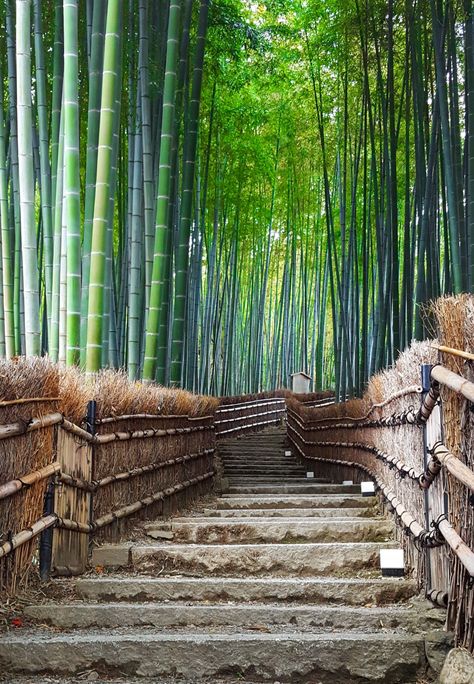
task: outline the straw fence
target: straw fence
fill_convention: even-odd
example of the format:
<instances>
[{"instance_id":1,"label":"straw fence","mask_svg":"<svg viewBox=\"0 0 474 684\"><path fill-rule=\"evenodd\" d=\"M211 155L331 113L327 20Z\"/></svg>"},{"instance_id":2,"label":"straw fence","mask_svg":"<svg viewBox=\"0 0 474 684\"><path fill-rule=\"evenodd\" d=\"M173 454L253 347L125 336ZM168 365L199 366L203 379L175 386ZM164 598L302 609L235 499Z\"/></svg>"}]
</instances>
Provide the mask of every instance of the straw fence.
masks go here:
<instances>
[{"instance_id":1,"label":"straw fence","mask_svg":"<svg viewBox=\"0 0 474 684\"><path fill-rule=\"evenodd\" d=\"M244 435L250 432L260 430L270 425L281 423L286 417L286 401L294 396L292 392L285 390L279 390L274 392L264 392L257 394L235 396L222 398L215 414L215 422L216 434L219 439L230 439ZM331 391L307 394L298 394L298 401L302 401L319 404L334 403L334 395Z\"/></svg>"},{"instance_id":2,"label":"straw fence","mask_svg":"<svg viewBox=\"0 0 474 684\"><path fill-rule=\"evenodd\" d=\"M431 307L437 322L439 343L413 343L392 368L372 378L362 399L312 408L292 399L288 400L288 435L295 449L316 472L342 479L374 480L383 505L396 517L399 540L405 550L409 568L429 597L436 602L448 606L448 628L454 630L458 644L474 651L474 483L473 418L474 385L471 365L474 357L474 299L466 296L440 299Z\"/></svg>"},{"instance_id":3,"label":"straw fence","mask_svg":"<svg viewBox=\"0 0 474 684\"><path fill-rule=\"evenodd\" d=\"M216 399L129 382L123 374L106 371L91 379L74 370L64 370L44 359L18 359L12 362L0 362L0 491L0 590L11 592L24 585L33 566L38 563L38 539L41 534L41 555L43 574L68 575L82 573L88 562L90 539L115 540L126 534L139 518L168 514L191 503L197 497L210 491L214 474L215 431L214 413L218 403Z\"/></svg>"}]
</instances>

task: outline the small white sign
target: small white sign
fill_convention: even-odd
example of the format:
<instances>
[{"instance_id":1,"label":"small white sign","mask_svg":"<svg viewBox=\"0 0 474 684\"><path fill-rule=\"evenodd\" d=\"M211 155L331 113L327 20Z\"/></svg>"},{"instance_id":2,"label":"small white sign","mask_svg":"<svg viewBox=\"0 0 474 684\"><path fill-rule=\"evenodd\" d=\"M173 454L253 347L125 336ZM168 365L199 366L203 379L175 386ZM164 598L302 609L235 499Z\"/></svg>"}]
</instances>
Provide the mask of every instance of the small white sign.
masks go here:
<instances>
[{"instance_id":1,"label":"small white sign","mask_svg":"<svg viewBox=\"0 0 474 684\"><path fill-rule=\"evenodd\" d=\"M353 485L353 481L351 480L346 480L342 482L342 485L349 486Z\"/></svg>"},{"instance_id":2,"label":"small white sign","mask_svg":"<svg viewBox=\"0 0 474 684\"><path fill-rule=\"evenodd\" d=\"M291 456L292 454L291 450L286 450L285 452L285 456Z\"/></svg>"},{"instance_id":3,"label":"small white sign","mask_svg":"<svg viewBox=\"0 0 474 684\"><path fill-rule=\"evenodd\" d=\"M403 549L380 549L380 565L383 576L402 577L404 574L404 553Z\"/></svg>"},{"instance_id":4,"label":"small white sign","mask_svg":"<svg viewBox=\"0 0 474 684\"><path fill-rule=\"evenodd\" d=\"M314 478L314 472L307 472L306 474L306 478Z\"/></svg>"},{"instance_id":5,"label":"small white sign","mask_svg":"<svg viewBox=\"0 0 474 684\"><path fill-rule=\"evenodd\" d=\"M375 486L373 482L372 481L368 481L366 482L361 482L361 492L362 496L374 496L375 492Z\"/></svg>"}]
</instances>

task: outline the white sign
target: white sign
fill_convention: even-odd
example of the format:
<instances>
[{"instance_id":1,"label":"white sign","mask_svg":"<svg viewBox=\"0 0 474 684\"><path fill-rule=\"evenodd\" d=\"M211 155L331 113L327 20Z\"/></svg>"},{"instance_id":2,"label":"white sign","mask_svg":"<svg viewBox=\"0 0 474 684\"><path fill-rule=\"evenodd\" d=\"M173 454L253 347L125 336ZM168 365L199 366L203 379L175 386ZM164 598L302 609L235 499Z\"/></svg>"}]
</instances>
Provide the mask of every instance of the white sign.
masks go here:
<instances>
[{"instance_id":1,"label":"white sign","mask_svg":"<svg viewBox=\"0 0 474 684\"><path fill-rule=\"evenodd\" d=\"M371 481L367 481L369 482L361 482L361 490L362 496L374 496L375 492L375 486L373 482Z\"/></svg>"},{"instance_id":2,"label":"white sign","mask_svg":"<svg viewBox=\"0 0 474 684\"><path fill-rule=\"evenodd\" d=\"M314 478L314 472L307 472L306 474L306 478Z\"/></svg>"},{"instance_id":3,"label":"white sign","mask_svg":"<svg viewBox=\"0 0 474 684\"><path fill-rule=\"evenodd\" d=\"M342 482L342 485L349 486L353 485L353 481L351 480L346 480Z\"/></svg>"},{"instance_id":4,"label":"white sign","mask_svg":"<svg viewBox=\"0 0 474 684\"><path fill-rule=\"evenodd\" d=\"M380 549L380 565L383 576L402 577L404 574L404 553L403 549Z\"/></svg>"}]
</instances>

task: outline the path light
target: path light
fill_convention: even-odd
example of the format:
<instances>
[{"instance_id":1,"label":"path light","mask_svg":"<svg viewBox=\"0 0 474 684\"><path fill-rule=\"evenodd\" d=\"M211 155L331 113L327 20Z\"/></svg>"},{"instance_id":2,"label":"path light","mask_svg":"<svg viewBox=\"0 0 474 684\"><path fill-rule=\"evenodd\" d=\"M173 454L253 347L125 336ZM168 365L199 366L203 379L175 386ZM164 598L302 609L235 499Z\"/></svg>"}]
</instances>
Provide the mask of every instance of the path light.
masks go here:
<instances>
[{"instance_id":1,"label":"path light","mask_svg":"<svg viewBox=\"0 0 474 684\"><path fill-rule=\"evenodd\" d=\"M380 549L380 565L383 577L404 577L404 553L403 549Z\"/></svg>"},{"instance_id":2,"label":"path light","mask_svg":"<svg viewBox=\"0 0 474 684\"><path fill-rule=\"evenodd\" d=\"M375 486L373 482L372 481L368 481L366 482L361 482L361 492L362 496L366 497L367 496L374 496L375 494Z\"/></svg>"}]
</instances>

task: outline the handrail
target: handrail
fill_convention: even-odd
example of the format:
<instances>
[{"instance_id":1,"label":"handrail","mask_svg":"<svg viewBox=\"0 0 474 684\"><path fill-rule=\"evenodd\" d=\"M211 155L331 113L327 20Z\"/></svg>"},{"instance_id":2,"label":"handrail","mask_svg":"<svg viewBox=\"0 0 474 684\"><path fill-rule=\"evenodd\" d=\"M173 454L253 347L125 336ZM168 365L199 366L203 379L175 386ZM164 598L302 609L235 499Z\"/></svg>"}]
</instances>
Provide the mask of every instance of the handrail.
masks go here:
<instances>
[{"instance_id":1,"label":"handrail","mask_svg":"<svg viewBox=\"0 0 474 684\"><path fill-rule=\"evenodd\" d=\"M438 382L446 386L452 390L462 395L471 402L474 402L474 383L448 369L441 365L434 365L431 370L431 377Z\"/></svg>"}]
</instances>

